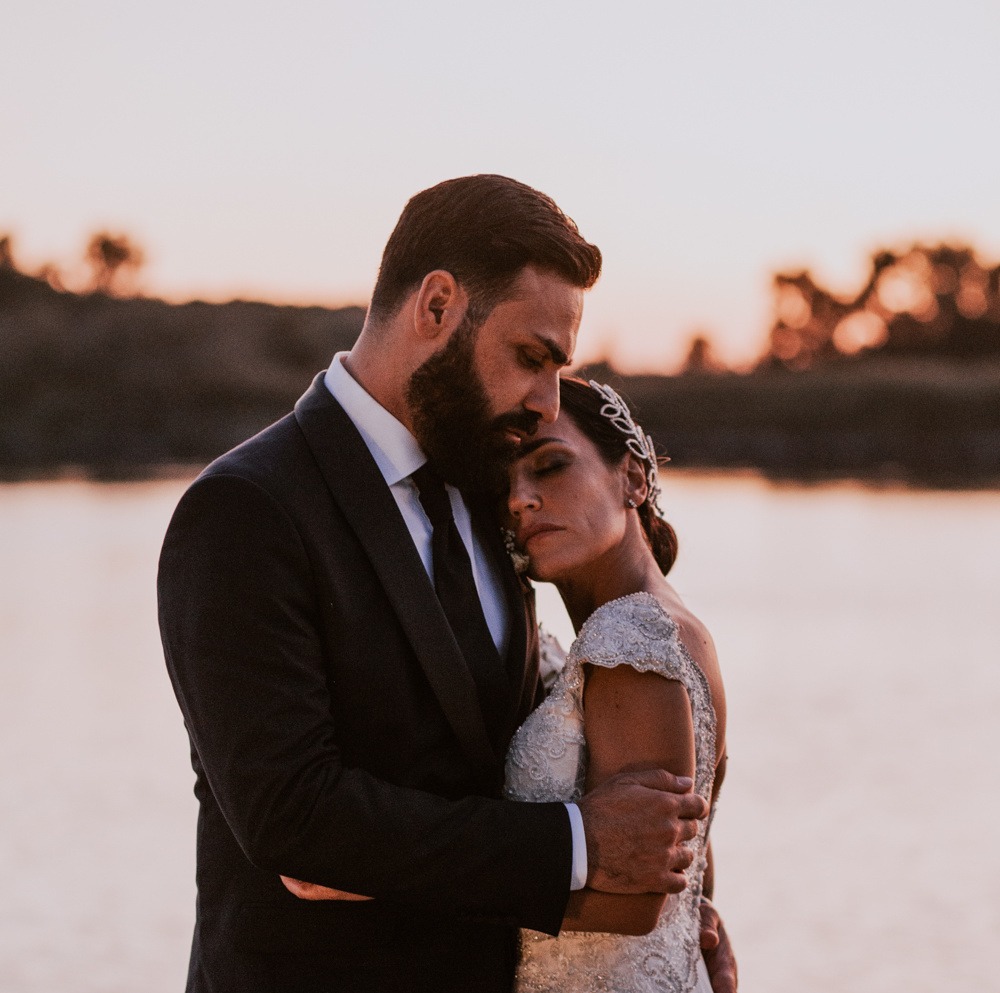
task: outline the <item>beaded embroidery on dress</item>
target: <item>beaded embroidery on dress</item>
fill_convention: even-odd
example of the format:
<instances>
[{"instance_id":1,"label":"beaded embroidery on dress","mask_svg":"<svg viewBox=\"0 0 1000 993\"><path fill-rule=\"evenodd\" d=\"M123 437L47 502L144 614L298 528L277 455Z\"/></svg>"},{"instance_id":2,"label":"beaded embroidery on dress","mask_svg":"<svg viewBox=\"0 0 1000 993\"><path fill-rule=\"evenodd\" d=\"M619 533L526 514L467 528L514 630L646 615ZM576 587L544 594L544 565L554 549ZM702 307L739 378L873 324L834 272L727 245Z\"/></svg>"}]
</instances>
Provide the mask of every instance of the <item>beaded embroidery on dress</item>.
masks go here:
<instances>
[{"instance_id":1,"label":"beaded embroidery on dress","mask_svg":"<svg viewBox=\"0 0 1000 993\"><path fill-rule=\"evenodd\" d=\"M691 700L696 750L695 790L710 801L714 776L716 721L706 678L679 640L677 625L654 596L643 591L600 606L583 625L548 696L517 731L507 754L505 795L523 801L577 801L582 794L586 765L582 701L585 663L611 668L626 664L639 671L653 671L684 684ZM689 843L696 857L688 872L689 885L682 894L668 897L654 932L640 937L595 933L566 932L557 938L532 931L522 931L522 953L516 981L517 993L690 993L707 982L701 961L699 901L705 865L707 821L700 824L698 836Z\"/></svg>"}]
</instances>

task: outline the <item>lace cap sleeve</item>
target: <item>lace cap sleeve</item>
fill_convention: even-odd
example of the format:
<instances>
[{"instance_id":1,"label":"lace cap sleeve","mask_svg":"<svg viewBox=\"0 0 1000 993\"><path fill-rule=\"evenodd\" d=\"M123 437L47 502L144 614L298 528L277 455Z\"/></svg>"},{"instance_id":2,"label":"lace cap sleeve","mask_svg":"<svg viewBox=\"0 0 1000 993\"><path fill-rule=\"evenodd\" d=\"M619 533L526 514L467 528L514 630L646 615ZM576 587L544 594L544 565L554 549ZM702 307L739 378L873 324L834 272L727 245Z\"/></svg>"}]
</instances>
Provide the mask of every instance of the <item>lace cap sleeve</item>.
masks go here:
<instances>
[{"instance_id":1,"label":"lace cap sleeve","mask_svg":"<svg viewBox=\"0 0 1000 993\"><path fill-rule=\"evenodd\" d=\"M652 671L670 679L688 682L688 659L680 644L677 625L657 599L648 593L637 593L602 605L586 621L572 650L576 661L611 668L625 664L640 672Z\"/></svg>"}]
</instances>

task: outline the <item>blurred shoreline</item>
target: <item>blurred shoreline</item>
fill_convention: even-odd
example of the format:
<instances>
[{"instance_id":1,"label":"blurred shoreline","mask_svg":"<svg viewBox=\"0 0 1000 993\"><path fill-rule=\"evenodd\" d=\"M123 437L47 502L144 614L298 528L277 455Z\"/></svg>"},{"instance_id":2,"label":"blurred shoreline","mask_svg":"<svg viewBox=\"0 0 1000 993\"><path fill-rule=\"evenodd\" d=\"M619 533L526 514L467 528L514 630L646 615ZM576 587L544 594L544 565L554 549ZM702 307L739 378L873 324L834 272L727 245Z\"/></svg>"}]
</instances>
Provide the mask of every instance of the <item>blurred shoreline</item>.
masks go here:
<instances>
[{"instance_id":1,"label":"blurred shoreline","mask_svg":"<svg viewBox=\"0 0 1000 993\"><path fill-rule=\"evenodd\" d=\"M72 293L4 264L0 274L0 481L86 478L113 481L180 478L190 474L287 413L335 351L351 348L363 324L365 309L282 306L256 302L170 304L157 299L115 297L106 292ZM676 469L758 473L770 480L806 483L851 479L876 487L910 486L937 489L1000 489L1000 356L971 358L928 355L839 357L838 361L797 370L773 363L740 373L718 368L691 368L673 375L623 375L604 363L591 364L581 373L610 383L622 392Z\"/></svg>"},{"instance_id":2,"label":"blurred shoreline","mask_svg":"<svg viewBox=\"0 0 1000 993\"><path fill-rule=\"evenodd\" d=\"M875 493L931 493L945 491L990 493L1000 491L1000 477L991 481L969 482L944 487L939 485L893 476L890 472L846 475L815 476L808 478L770 475L756 468L720 468L678 465L674 460L661 469L661 482L669 486L670 479L725 483L756 482L772 488L798 490L843 488ZM46 484L91 484L99 486L140 486L167 482L192 483L208 463L175 463L134 467L135 475L104 476L95 474L90 467L79 465L55 466L30 476L0 475L0 488Z\"/></svg>"}]
</instances>

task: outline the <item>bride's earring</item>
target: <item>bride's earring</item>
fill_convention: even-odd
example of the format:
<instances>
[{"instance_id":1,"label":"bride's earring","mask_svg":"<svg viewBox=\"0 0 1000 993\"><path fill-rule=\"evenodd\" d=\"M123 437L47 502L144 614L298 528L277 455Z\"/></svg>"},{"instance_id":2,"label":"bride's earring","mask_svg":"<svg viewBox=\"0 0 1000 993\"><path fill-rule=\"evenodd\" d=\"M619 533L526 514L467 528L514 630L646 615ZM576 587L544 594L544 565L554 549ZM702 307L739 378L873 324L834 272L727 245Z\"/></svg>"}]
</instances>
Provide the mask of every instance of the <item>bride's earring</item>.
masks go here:
<instances>
[{"instance_id":1,"label":"bride's earring","mask_svg":"<svg viewBox=\"0 0 1000 993\"><path fill-rule=\"evenodd\" d=\"M626 501L626 506L631 509L637 509L637 504L635 500L630 497Z\"/></svg>"}]
</instances>

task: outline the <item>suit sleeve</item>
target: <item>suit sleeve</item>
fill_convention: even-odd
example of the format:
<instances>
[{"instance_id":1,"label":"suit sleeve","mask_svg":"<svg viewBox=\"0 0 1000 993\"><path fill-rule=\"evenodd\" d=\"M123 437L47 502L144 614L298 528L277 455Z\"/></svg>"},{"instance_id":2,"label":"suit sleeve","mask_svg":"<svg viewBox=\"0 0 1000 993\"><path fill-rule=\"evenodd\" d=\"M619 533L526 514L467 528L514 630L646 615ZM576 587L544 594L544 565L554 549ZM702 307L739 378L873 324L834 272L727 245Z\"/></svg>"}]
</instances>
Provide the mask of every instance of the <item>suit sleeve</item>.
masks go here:
<instances>
[{"instance_id":1,"label":"suit sleeve","mask_svg":"<svg viewBox=\"0 0 1000 993\"><path fill-rule=\"evenodd\" d=\"M165 538L158 579L160 625L167 665L199 763L231 831L249 861L258 868L370 896L441 911L490 916L556 934L568 894L572 841L567 814L562 804L528 804L474 797L453 801L387 783L342 762L331 717L330 689L319 635L317 593L306 548L292 520L272 496L252 482L234 475L209 475L196 482L182 498Z\"/></svg>"}]
</instances>

